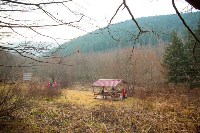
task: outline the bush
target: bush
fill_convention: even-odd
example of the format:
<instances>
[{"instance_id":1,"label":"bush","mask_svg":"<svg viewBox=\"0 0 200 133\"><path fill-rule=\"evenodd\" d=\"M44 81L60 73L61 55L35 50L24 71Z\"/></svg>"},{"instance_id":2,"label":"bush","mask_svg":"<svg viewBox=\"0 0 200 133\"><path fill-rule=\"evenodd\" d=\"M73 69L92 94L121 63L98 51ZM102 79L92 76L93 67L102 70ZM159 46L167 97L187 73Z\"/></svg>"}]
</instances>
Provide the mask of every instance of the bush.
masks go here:
<instances>
[{"instance_id":1,"label":"bush","mask_svg":"<svg viewBox=\"0 0 200 133\"><path fill-rule=\"evenodd\" d=\"M60 96L61 94L61 89L50 87L42 85L41 84L31 83L30 85L29 83L28 89L29 95L34 98L54 98L52 97Z\"/></svg>"},{"instance_id":2,"label":"bush","mask_svg":"<svg viewBox=\"0 0 200 133\"><path fill-rule=\"evenodd\" d=\"M0 88L0 121L3 121L13 119L16 117L15 114L15 112L22 110L25 108L27 108L29 105L28 98L23 91L22 88L17 85L13 85L15 86L8 86Z\"/></svg>"}]
</instances>

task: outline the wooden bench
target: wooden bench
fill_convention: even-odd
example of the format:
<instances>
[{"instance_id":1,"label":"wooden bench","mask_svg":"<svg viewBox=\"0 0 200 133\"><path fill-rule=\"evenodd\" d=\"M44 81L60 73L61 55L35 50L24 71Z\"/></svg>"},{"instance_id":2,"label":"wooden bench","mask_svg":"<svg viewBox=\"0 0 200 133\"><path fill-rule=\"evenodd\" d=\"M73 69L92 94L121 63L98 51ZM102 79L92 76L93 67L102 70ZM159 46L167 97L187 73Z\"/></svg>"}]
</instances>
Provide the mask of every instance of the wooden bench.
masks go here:
<instances>
[{"instance_id":1,"label":"wooden bench","mask_svg":"<svg viewBox=\"0 0 200 133\"><path fill-rule=\"evenodd\" d=\"M101 94L100 92L94 92L94 96L96 99L98 95L102 95Z\"/></svg>"},{"instance_id":2,"label":"wooden bench","mask_svg":"<svg viewBox=\"0 0 200 133\"><path fill-rule=\"evenodd\" d=\"M104 98L106 98L111 97L112 99L116 99L120 97L120 93L122 92L104 92ZM102 96L101 92L94 92L94 96L96 99L98 95L101 96Z\"/></svg>"}]
</instances>

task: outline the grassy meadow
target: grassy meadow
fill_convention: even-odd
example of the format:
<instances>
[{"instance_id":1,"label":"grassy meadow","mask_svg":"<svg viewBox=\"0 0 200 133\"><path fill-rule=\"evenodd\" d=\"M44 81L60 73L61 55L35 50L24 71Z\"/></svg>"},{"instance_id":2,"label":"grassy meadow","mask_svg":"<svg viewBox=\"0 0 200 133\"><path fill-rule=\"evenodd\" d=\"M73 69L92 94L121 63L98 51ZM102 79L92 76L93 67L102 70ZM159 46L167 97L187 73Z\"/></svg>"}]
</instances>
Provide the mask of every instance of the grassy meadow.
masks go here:
<instances>
[{"instance_id":1,"label":"grassy meadow","mask_svg":"<svg viewBox=\"0 0 200 133\"><path fill-rule=\"evenodd\" d=\"M81 90L83 86L77 85L68 88L60 89L50 93L52 95L45 95L44 91L38 91L43 89L39 86L35 86L31 85L21 88L29 92L23 97L27 97L28 105L26 108L13 112L13 117L8 119L1 119L0 126L1 124L0 132L45 132L78 133L82 132L95 133L108 133L112 132L119 133L146 132L180 133L184 132L189 133L194 133L200 131L200 89L194 89L188 92L188 90L181 87L175 86L171 87L167 86L164 88L155 88L135 87L133 97L129 97L123 101L119 100L119 101L95 99L92 91L91 91L91 86L85 86L85 90ZM35 87L36 93L27 89L32 89ZM53 96L51 93L57 94Z\"/></svg>"}]
</instances>

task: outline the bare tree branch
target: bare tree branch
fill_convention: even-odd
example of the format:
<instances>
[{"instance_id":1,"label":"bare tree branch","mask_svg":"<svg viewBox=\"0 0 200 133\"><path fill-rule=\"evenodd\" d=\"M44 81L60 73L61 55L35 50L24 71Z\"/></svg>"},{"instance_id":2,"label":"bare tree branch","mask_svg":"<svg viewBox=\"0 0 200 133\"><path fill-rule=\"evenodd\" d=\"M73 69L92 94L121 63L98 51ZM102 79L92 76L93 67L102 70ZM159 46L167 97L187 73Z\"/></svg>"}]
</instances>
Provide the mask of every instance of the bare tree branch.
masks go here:
<instances>
[{"instance_id":1,"label":"bare tree branch","mask_svg":"<svg viewBox=\"0 0 200 133\"><path fill-rule=\"evenodd\" d=\"M4 9L6 10L1 9L0 12L9 12L7 11L12 12L17 12L15 11L22 12L29 12L26 10L8 10Z\"/></svg>"},{"instance_id":2,"label":"bare tree branch","mask_svg":"<svg viewBox=\"0 0 200 133\"><path fill-rule=\"evenodd\" d=\"M16 28L35 28L48 27L52 27L66 25L70 25L74 23L80 22L82 20L83 16L81 16L80 19L79 19L76 21L74 21L66 23L62 23L47 25L22 25L13 23L9 23L1 21L0 22L1 23L6 25L1 25L0 23L0 27L4 27L11 28L9 27Z\"/></svg>"},{"instance_id":3,"label":"bare tree branch","mask_svg":"<svg viewBox=\"0 0 200 133\"><path fill-rule=\"evenodd\" d=\"M131 18L134 22L139 30L139 34L141 32L142 34L143 31L136 20L135 19L130 9L126 3L126 0L123 0L123 3L125 7L129 13L131 17Z\"/></svg>"},{"instance_id":4,"label":"bare tree branch","mask_svg":"<svg viewBox=\"0 0 200 133\"><path fill-rule=\"evenodd\" d=\"M176 12L176 13L184 25L192 35L195 39L196 41L197 42L200 44L200 41L191 29L186 23L185 21L179 12L175 4L175 2L176 1L172 0L172 4ZM195 49L197 44L196 42L193 47L193 54L196 64L197 62L195 54Z\"/></svg>"},{"instance_id":5,"label":"bare tree branch","mask_svg":"<svg viewBox=\"0 0 200 133\"><path fill-rule=\"evenodd\" d=\"M200 10L200 7L199 0L186 0L187 2L195 8Z\"/></svg>"},{"instance_id":6,"label":"bare tree branch","mask_svg":"<svg viewBox=\"0 0 200 133\"><path fill-rule=\"evenodd\" d=\"M54 1L42 3L32 4L34 3L28 3L16 1L8 0L1 0L8 3L20 4L23 5L27 5L38 6L43 5L54 4L58 4L61 3L59 4L64 3L69 2L74 0L60 1Z\"/></svg>"},{"instance_id":7,"label":"bare tree branch","mask_svg":"<svg viewBox=\"0 0 200 133\"><path fill-rule=\"evenodd\" d=\"M110 20L110 21L108 25L110 25L112 21L118 12L121 7L122 7L123 3L118 7L118 8L113 16Z\"/></svg>"},{"instance_id":8,"label":"bare tree branch","mask_svg":"<svg viewBox=\"0 0 200 133\"><path fill-rule=\"evenodd\" d=\"M38 32L32 28L30 26L29 30L30 29L36 33L40 35L51 39L55 41L58 46L60 47L60 45L57 41L57 40L50 36L45 35Z\"/></svg>"},{"instance_id":9,"label":"bare tree branch","mask_svg":"<svg viewBox=\"0 0 200 133\"><path fill-rule=\"evenodd\" d=\"M22 53L24 52L29 54L31 53L27 52L23 51L23 52L19 50L23 50L22 49L18 49L9 47L1 46L0 44L0 49L4 50L13 51L17 53L21 56L23 57L31 60L39 63L52 64L59 64L69 66L73 66L79 63L79 62L73 65L71 65L63 63L62 64L59 62L56 63L44 60L40 60L29 56ZM76 52L79 53L79 52L80 51Z\"/></svg>"}]
</instances>

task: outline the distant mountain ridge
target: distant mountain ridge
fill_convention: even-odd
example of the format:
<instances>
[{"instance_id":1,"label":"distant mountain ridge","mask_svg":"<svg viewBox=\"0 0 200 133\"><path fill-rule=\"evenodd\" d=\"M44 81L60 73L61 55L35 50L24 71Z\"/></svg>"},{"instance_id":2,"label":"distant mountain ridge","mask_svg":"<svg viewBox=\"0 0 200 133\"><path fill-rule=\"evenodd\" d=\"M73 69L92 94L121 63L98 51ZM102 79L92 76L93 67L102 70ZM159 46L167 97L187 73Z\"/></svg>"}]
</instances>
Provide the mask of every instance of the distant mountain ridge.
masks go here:
<instances>
[{"instance_id":1,"label":"distant mountain ridge","mask_svg":"<svg viewBox=\"0 0 200 133\"><path fill-rule=\"evenodd\" d=\"M76 51L79 50L84 53L91 52L95 52L106 51L117 48L121 48L140 44L141 45L151 44L152 45L156 45L161 42L165 43L169 43L170 41L171 31L175 31L182 37L183 37L187 34L187 30L180 20L176 14L172 14L174 15L165 15L148 17L144 17L136 19L138 23L144 31L145 30L150 31L150 32L140 35L139 40L138 38L135 42L135 37L138 33L138 29L137 28L132 20L129 20L115 24L109 26L109 30L108 28L102 28L94 31L90 33L79 37L72 40L61 45L62 49L57 52L61 55L67 55ZM191 29L196 29L197 25L200 20L200 12L195 12L193 13L187 13L181 14L184 19Z\"/></svg>"}]
</instances>

